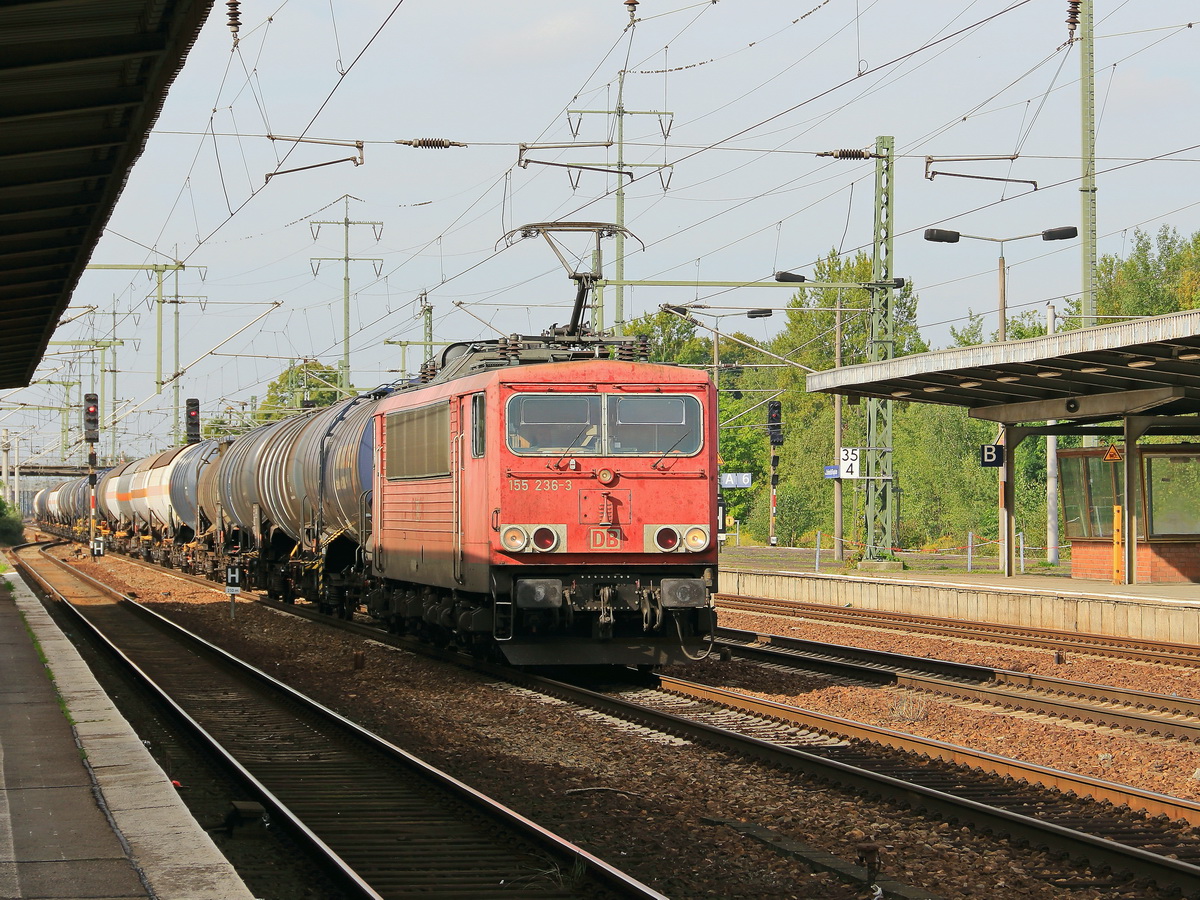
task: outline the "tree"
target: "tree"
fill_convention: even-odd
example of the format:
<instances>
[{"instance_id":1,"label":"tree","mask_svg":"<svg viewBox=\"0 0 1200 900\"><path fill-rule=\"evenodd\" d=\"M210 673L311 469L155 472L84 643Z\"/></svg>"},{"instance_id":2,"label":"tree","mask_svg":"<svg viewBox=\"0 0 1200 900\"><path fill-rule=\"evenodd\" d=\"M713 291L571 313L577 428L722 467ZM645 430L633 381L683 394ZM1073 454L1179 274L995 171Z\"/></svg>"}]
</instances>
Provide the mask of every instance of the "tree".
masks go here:
<instances>
[{"instance_id":1,"label":"tree","mask_svg":"<svg viewBox=\"0 0 1200 900\"><path fill-rule=\"evenodd\" d=\"M342 396L337 387L339 374L335 368L312 360L307 360L286 369L268 386L264 400L258 409L256 418L261 422L274 421L298 414L302 409L301 401L309 401L317 407L329 406Z\"/></svg>"},{"instance_id":2,"label":"tree","mask_svg":"<svg viewBox=\"0 0 1200 900\"><path fill-rule=\"evenodd\" d=\"M852 365L870 360L869 338L872 292L866 288L810 288L800 287L790 300L786 327L772 349L817 370L832 367L835 361L836 309L841 307L843 323L842 365ZM910 282L902 288L893 292L892 311L895 357L928 351L916 325L917 298ZM861 251L852 258L842 258L834 249L817 262L814 269L815 281L862 284L872 280L871 258Z\"/></svg>"},{"instance_id":3,"label":"tree","mask_svg":"<svg viewBox=\"0 0 1200 900\"><path fill-rule=\"evenodd\" d=\"M1109 254L1102 256L1097 266L1097 313L1101 315L1146 316L1161 315L1182 310L1200 308L1200 231L1185 240L1172 228L1164 224L1153 239L1139 229L1134 229L1133 248L1125 259Z\"/></svg>"},{"instance_id":4,"label":"tree","mask_svg":"<svg viewBox=\"0 0 1200 900\"><path fill-rule=\"evenodd\" d=\"M661 309L628 322L625 327L626 334L647 337L649 344L649 357L651 362L667 362L679 364L702 364L711 359L711 343L696 336L696 323Z\"/></svg>"},{"instance_id":5,"label":"tree","mask_svg":"<svg viewBox=\"0 0 1200 900\"><path fill-rule=\"evenodd\" d=\"M837 359L837 308L842 310L842 365L851 365L869 361L871 291L866 288L799 287L791 299L784 328L771 343L769 350L798 364L763 371L782 399L785 442L780 451L776 536L782 544L808 542L816 531L833 532L832 490L824 475L824 465L835 463L832 397L806 393L804 369L821 370L833 367ZM895 355L905 355L928 350L915 325L917 297L910 284L894 292L892 311ZM815 281L860 284L872 280L871 258L861 251L851 258L843 258L833 249L814 266ZM866 431L865 406L843 406L843 430L847 446L863 446ZM751 521L753 536L765 540L769 533L770 486L764 483L757 496Z\"/></svg>"}]
</instances>

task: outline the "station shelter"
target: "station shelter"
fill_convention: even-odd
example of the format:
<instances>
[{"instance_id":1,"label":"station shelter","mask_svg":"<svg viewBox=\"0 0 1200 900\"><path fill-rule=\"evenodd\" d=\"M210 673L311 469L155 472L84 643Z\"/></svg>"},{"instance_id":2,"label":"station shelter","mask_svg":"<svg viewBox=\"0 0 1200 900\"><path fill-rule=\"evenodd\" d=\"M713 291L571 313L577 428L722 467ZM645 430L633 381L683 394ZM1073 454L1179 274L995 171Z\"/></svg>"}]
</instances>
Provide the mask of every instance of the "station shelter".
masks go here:
<instances>
[{"instance_id":1,"label":"station shelter","mask_svg":"<svg viewBox=\"0 0 1200 900\"><path fill-rule=\"evenodd\" d=\"M1200 444L1167 444L1145 443L1136 447L1135 480L1130 491L1124 491L1123 455L1117 446L1058 450L1059 482L1066 540L1071 542L1071 577L1106 580L1115 572L1119 575L1124 563L1121 551L1123 509L1119 501L1123 496L1134 505L1136 570L1142 583L1200 582Z\"/></svg>"},{"instance_id":2,"label":"station shelter","mask_svg":"<svg viewBox=\"0 0 1200 900\"><path fill-rule=\"evenodd\" d=\"M827 370L807 376L807 391L962 406L974 418L996 423L1005 454L999 473L1000 484L998 512L1005 576L1015 575L1015 457L1026 437L1079 434L1098 446L1060 452L1062 510L1072 551L1072 577L1108 579L1127 584L1200 580L1200 443L1187 444L1189 438L1200 442L1200 312L1194 310L1069 331L1023 340L952 349Z\"/></svg>"}]
</instances>

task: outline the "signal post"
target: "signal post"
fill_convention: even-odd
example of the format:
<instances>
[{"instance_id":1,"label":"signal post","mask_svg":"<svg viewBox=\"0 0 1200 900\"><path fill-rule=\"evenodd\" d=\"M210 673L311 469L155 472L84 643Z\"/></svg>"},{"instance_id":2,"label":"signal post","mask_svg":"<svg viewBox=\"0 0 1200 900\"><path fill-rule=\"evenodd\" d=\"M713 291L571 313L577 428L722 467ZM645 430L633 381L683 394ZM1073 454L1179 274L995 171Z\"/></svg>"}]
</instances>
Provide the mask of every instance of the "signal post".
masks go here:
<instances>
[{"instance_id":1,"label":"signal post","mask_svg":"<svg viewBox=\"0 0 1200 900\"><path fill-rule=\"evenodd\" d=\"M95 446L99 439L99 401L97 393L87 393L84 396L83 419L84 442L90 445L88 452L88 475L90 495L89 526L89 547L93 557L103 555L103 546L96 539L96 494L97 476L96 472L97 458Z\"/></svg>"}]
</instances>

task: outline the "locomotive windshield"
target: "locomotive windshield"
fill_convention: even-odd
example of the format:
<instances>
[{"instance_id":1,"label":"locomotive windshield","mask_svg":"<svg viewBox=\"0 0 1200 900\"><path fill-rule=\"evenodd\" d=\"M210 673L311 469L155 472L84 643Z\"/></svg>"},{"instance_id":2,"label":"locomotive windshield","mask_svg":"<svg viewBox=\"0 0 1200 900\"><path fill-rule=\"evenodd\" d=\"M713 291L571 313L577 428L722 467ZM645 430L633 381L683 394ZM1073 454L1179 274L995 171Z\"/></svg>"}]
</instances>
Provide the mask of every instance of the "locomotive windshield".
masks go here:
<instances>
[{"instance_id":1,"label":"locomotive windshield","mask_svg":"<svg viewBox=\"0 0 1200 900\"><path fill-rule=\"evenodd\" d=\"M507 407L507 444L513 452L524 455L689 455L697 453L701 446L701 412L698 398L688 395L583 395L521 394L510 398Z\"/></svg>"}]
</instances>

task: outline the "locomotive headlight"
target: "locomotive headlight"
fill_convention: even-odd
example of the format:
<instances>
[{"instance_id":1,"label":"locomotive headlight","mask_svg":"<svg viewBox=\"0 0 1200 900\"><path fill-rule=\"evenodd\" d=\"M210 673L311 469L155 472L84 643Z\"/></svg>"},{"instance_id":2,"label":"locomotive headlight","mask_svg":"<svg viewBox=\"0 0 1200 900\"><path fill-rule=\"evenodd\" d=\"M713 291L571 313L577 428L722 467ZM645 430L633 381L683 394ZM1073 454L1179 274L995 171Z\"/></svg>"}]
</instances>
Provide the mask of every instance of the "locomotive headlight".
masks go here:
<instances>
[{"instance_id":1,"label":"locomotive headlight","mask_svg":"<svg viewBox=\"0 0 1200 900\"><path fill-rule=\"evenodd\" d=\"M532 542L535 549L542 552L551 552L557 548L559 541L558 535L553 528L546 526L539 526L534 531L532 537Z\"/></svg>"},{"instance_id":2,"label":"locomotive headlight","mask_svg":"<svg viewBox=\"0 0 1200 900\"><path fill-rule=\"evenodd\" d=\"M679 547L680 541L680 537L679 533L675 528L668 526L663 526L656 531L654 537L655 544L660 551L667 552L674 551Z\"/></svg>"},{"instance_id":3,"label":"locomotive headlight","mask_svg":"<svg viewBox=\"0 0 1200 900\"><path fill-rule=\"evenodd\" d=\"M517 525L510 525L503 528L501 534L501 542L504 549L510 552L518 552L524 550L527 546L529 542L529 536L523 527Z\"/></svg>"},{"instance_id":4,"label":"locomotive headlight","mask_svg":"<svg viewBox=\"0 0 1200 900\"><path fill-rule=\"evenodd\" d=\"M701 526L692 526L685 531L684 538L684 544L688 551L697 552L705 550L709 543L709 534L707 529Z\"/></svg>"}]
</instances>

